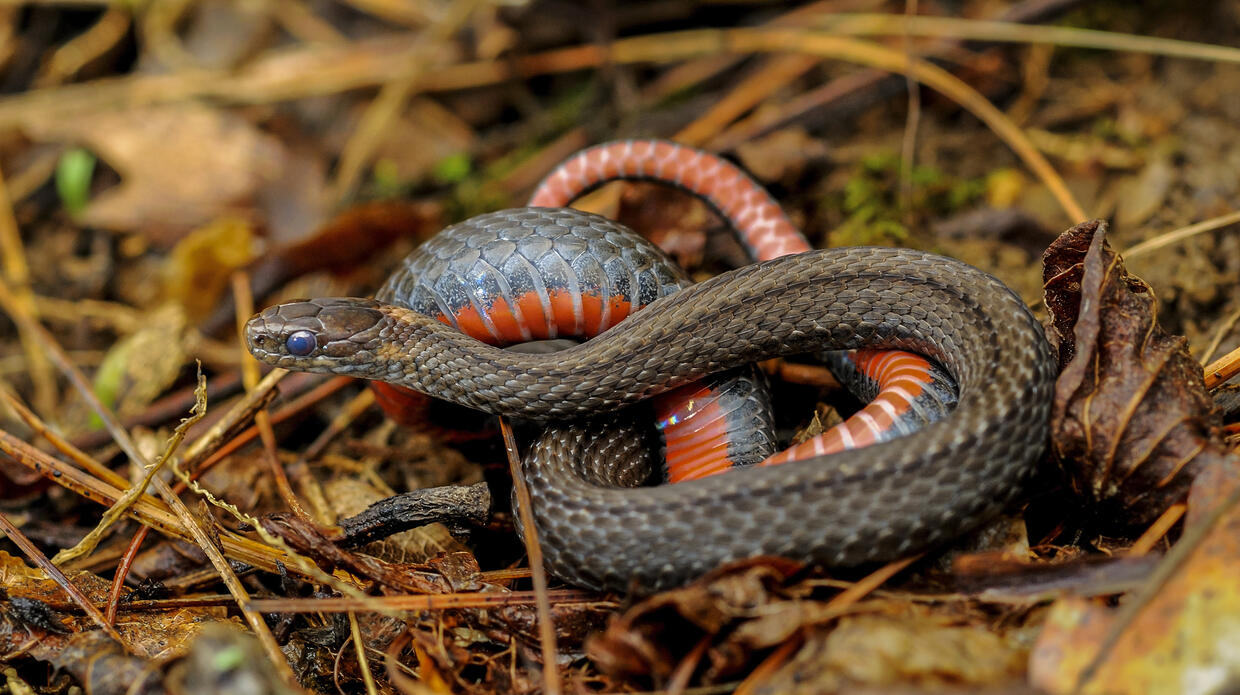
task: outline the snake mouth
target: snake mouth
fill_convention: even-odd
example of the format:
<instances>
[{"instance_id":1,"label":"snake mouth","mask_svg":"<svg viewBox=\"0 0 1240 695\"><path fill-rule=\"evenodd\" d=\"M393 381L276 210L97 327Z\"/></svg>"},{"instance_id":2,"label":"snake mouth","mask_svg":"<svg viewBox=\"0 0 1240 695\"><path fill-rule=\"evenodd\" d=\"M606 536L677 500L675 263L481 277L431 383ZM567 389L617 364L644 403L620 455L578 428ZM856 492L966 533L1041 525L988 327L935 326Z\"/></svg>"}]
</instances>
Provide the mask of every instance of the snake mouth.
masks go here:
<instances>
[{"instance_id":1,"label":"snake mouth","mask_svg":"<svg viewBox=\"0 0 1240 695\"><path fill-rule=\"evenodd\" d=\"M380 331L386 317L379 303L371 299L351 298L327 298L293 302L269 307L248 320L244 331L248 349L256 359L275 366L334 373L349 373L357 371L374 361L376 348L380 341Z\"/></svg>"}]
</instances>

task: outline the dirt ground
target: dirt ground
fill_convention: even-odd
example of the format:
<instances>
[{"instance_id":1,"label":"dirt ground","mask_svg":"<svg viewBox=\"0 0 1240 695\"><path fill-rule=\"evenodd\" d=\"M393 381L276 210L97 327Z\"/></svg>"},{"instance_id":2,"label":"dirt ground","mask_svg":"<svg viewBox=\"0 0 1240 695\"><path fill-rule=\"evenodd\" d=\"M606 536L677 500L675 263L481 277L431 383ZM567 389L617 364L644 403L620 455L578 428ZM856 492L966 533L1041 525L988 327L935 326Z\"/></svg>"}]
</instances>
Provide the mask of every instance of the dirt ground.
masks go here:
<instances>
[{"instance_id":1,"label":"dirt ground","mask_svg":"<svg viewBox=\"0 0 1240 695\"><path fill-rule=\"evenodd\" d=\"M9 692L253 692L1224 693L1240 684L1240 662L1230 647L1240 635L1240 467L1235 456L1240 398L1227 382L1240 367L1240 4L1038 0L821 0L817 2L480 2L469 0L169 0L123 3L32 0L0 6L0 530L4 530L0 638ZM585 591L531 569L509 471L539 430L519 425L515 448L505 445L497 418L426 399L389 418L362 381L269 369L251 358L237 328L260 308L301 297L371 296L414 248L454 221L522 204L557 163L596 142L660 137L726 156L765 186L815 247L899 246L954 256L1000 277L1033 309L1060 361L1043 459L1008 511L970 536L885 565L830 569L787 558L753 558L656 595ZM646 181L608 184L573 204L632 226L700 280L749 261L712 207L683 191ZM859 407L820 366L802 359L762 363L773 383L781 443L812 437Z\"/></svg>"}]
</instances>

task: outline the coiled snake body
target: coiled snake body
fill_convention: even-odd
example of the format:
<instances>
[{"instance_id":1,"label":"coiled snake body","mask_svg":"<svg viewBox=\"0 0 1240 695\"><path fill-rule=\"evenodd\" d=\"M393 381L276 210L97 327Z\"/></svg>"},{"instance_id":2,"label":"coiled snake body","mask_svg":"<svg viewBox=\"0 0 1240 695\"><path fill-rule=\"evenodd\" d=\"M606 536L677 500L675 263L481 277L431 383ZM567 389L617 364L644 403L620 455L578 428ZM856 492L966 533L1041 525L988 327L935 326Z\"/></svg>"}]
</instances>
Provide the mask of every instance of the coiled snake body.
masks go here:
<instances>
[{"instance_id":1,"label":"coiled snake body","mask_svg":"<svg viewBox=\"0 0 1240 695\"><path fill-rule=\"evenodd\" d=\"M293 369L345 374L393 383L489 412L549 423L522 462L534 502L533 512L549 569L566 581L592 587L647 591L676 585L731 560L771 553L829 565L850 565L892 559L956 536L999 510L1012 498L1044 449L1054 371L1054 360L1039 326L1019 298L992 276L957 261L917 251L871 247L805 252L741 268L654 300L596 338L554 354L523 354L491 347L407 306L366 299L320 299L271 307L250 320L245 330L253 355L266 362ZM959 385L959 404L949 416L913 434L873 446L656 487L617 487L641 482L650 468L651 438L636 423L606 414L718 372L774 356L857 348L896 348L926 355L943 365ZM586 213L538 208L503 211L469 220L444 231L463 239L475 233L502 240L507 228L521 238L542 226L581 231L585 237L608 237L619 225ZM639 294L643 280L633 275L632 298Z\"/></svg>"}]
</instances>

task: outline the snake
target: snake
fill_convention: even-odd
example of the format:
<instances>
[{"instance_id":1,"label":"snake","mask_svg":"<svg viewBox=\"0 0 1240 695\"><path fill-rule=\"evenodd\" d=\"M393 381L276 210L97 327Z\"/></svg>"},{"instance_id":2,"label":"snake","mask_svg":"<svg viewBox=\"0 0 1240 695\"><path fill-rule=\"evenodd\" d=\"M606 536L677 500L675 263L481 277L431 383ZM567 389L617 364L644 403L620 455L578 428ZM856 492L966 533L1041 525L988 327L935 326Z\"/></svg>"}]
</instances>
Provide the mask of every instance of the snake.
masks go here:
<instances>
[{"instance_id":1,"label":"snake","mask_svg":"<svg viewBox=\"0 0 1240 695\"><path fill-rule=\"evenodd\" d=\"M866 405L845 421L776 455L773 437L773 413L763 405L770 401L763 381L746 374L723 375L695 389L686 388L654 400L663 447L663 460L668 482L682 482L753 464L767 465L869 445L908 434L944 416L955 404L955 384L939 366L914 353L903 351L861 350L817 355L849 390ZM579 151L554 168L536 187L527 205L535 207L563 207L604 184L616 180L647 180L679 188L701 199L723 220L752 263L806 251L812 246L768 191L742 169L714 153L665 140L629 139L599 144ZM409 293L393 293L393 298L405 299ZM403 278L420 278L413 271Z\"/></svg>"},{"instance_id":2,"label":"snake","mask_svg":"<svg viewBox=\"0 0 1240 695\"><path fill-rule=\"evenodd\" d=\"M251 354L263 362L291 369L349 375L394 384L484 411L546 424L521 461L546 565L555 576L579 586L643 593L680 585L725 563L762 555L777 555L828 566L854 566L894 559L951 540L996 514L1016 496L1045 449L1055 361L1038 323L1018 296L993 276L959 261L912 249L860 247L803 251L734 269L688 287L647 262L658 250L632 242L632 232L611 220L571 209L534 207L483 214L444 230L399 269L375 298L325 298L285 303L261 311L244 328ZM941 364L960 390L954 410L912 434L833 454L820 454L816 445L772 465L747 465L675 484L650 486L654 435L633 412L636 404L771 357L851 349L910 351ZM490 268L544 257L577 258L589 247L614 247L639 262L640 272L594 263L594 290L605 283L610 293L588 309L571 292L556 301L572 304L571 323L603 326L605 316L625 314L592 339L551 354L515 352L486 344L443 319L411 308L400 292L415 286L409 270L431 258L438 238L441 249L462 248ZM519 286L553 279L582 280L581 267L525 264L525 274L503 281ZM542 329L522 337L552 337L562 327L547 306L506 305L507 317L542 315ZM467 277L456 299L471 306L495 275Z\"/></svg>"}]
</instances>

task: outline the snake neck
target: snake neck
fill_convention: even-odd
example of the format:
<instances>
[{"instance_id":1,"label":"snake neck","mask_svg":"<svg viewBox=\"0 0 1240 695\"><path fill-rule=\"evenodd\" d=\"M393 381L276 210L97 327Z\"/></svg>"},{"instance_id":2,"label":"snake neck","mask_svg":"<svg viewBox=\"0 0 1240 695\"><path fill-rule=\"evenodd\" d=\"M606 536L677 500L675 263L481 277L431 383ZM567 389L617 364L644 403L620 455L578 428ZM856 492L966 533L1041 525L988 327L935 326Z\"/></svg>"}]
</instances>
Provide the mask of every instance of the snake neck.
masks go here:
<instances>
[{"instance_id":1,"label":"snake neck","mask_svg":"<svg viewBox=\"0 0 1240 695\"><path fill-rule=\"evenodd\" d=\"M252 317L244 331L251 354L262 362L291 370L340 375L399 384L432 395L462 402L462 397L451 398L451 393L470 392L503 377L504 369L521 371L525 365L537 370L554 366L555 357L524 354L517 365L505 351L482 343L441 322L407 308L362 298L322 298L275 305ZM486 368L470 367L462 356L477 356ZM491 402L489 398L473 401L466 396L464 405L479 405ZM293 348L306 350L296 355Z\"/></svg>"}]
</instances>

